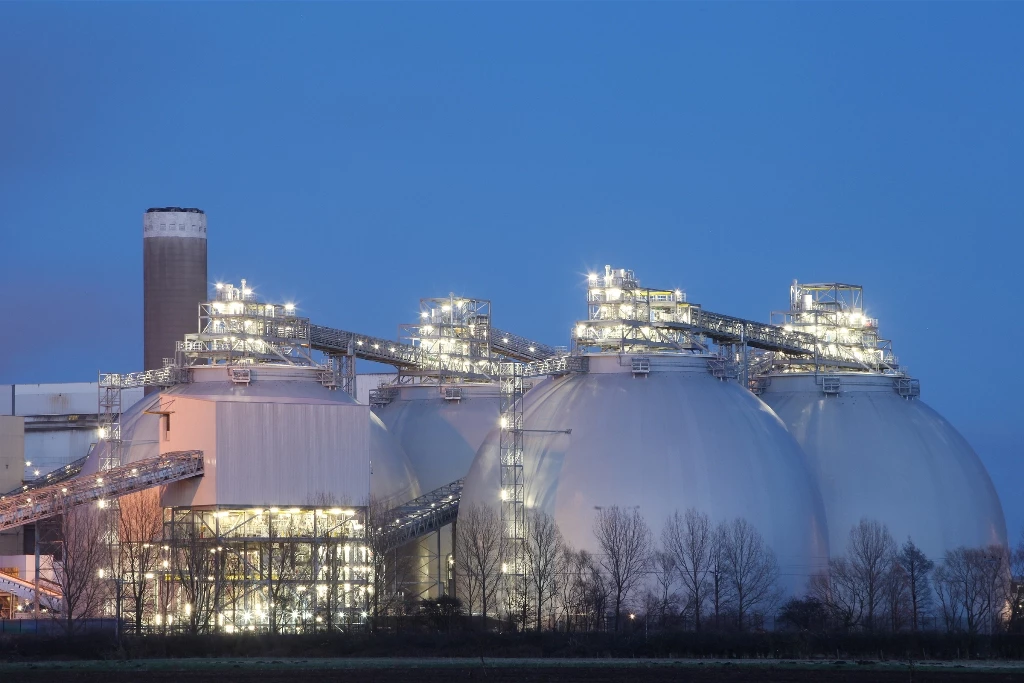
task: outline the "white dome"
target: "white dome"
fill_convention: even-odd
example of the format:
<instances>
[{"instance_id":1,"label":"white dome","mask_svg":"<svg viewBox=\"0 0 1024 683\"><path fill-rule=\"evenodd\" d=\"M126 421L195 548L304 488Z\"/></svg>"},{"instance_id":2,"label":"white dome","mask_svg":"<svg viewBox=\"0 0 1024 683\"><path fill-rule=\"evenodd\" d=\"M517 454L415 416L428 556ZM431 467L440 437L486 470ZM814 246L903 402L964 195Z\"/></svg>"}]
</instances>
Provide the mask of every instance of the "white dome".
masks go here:
<instances>
[{"instance_id":1,"label":"white dome","mask_svg":"<svg viewBox=\"0 0 1024 683\"><path fill-rule=\"evenodd\" d=\"M872 518L886 524L898 544L910 537L931 559L941 558L947 550L963 545L976 546L1006 542L1006 527L1000 502L986 470L972 448L948 422L919 399L908 400L895 393L892 378L884 375L840 374L841 394L826 396L812 374L773 375L762 399L774 409L806 451L820 488L827 515L832 551L843 554L850 528L862 518Z\"/></svg>"},{"instance_id":2,"label":"white dome","mask_svg":"<svg viewBox=\"0 0 1024 683\"><path fill-rule=\"evenodd\" d=\"M799 446L771 410L737 383L723 382L709 375L705 358L697 356L652 355L650 375L633 378L629 356L598 355L590 357L590 373L546 380L526 394L524 408L524 453L527 506L553 514L566 539L576 547L596 550L593 529L595 506L638 506L657 539L668 516L695 506L717 522L743 516L754 525L777 554L784 586L792 592L803 587L809 574L824 564L828 556L827 533L821 500ZM476 457L466 483L462 501L499 504L498 431L494 430ZM529 430L572 430L571 435L538 433Z\"/></svg>"},{"instance_id":3,"label":"white dome","mask_svg":"<svg viewBox=\"0 0 1024 683\"><path fill-rule=\"evenodd\" d=\"M158 407L161 394L220 400L285 403L355 403L354 399L344 392L330 390L318 382L315 368L292 366L262 365L253 367L251 384L236 384L229 381L224 366L203 366L192 369L192 382L173 386L161 392L148 395L124 412L121 419L121 429L125 462L131 462L159 456L159 416L145 413ZM380 421L371 413L370 435L371 495L397 502L404 502L420 495L421 491L413 470L401 446ZM87 474L96 471L108 447L102 441L93 452L83 472Z\"/></svg>"},{"instance_id":4,"label":"white dome","mask_svg":"<svg viewBox=\"0 0 1024 683\"><path fill-rule=\"evenodd\" d=\"M489 433L498 423L500 402L499 389L496 384L482 385L462 385L460 401L445 400L438 386L424 385L399 387L399 397L387 405L374 410L392 435L399 440L410 461L423 491L430 491L465 477L477 452Z\"/></svg>"}]
</instances>

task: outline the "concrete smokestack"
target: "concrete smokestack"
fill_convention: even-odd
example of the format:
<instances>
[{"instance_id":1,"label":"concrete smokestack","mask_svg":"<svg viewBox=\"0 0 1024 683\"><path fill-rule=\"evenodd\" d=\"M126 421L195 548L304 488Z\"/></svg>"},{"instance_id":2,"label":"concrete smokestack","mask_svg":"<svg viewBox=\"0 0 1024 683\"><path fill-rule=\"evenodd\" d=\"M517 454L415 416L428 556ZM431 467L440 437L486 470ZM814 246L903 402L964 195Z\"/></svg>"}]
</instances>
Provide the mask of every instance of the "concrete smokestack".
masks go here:
<instances>
[{"instance_id":1,"label":"concrete smokestack","mask_svg":"<svg viewBox=\"0 0 1024 683\"><path fill-rule=\"evenodd\" d=\"M182 341L185 334L198 332L198 305L207 299L207 225L205 213L199 208L149 208L144 215L144 366L146 370L162 368L163 358L174 358L176 342Z\"/></svg>"}]
</instances>

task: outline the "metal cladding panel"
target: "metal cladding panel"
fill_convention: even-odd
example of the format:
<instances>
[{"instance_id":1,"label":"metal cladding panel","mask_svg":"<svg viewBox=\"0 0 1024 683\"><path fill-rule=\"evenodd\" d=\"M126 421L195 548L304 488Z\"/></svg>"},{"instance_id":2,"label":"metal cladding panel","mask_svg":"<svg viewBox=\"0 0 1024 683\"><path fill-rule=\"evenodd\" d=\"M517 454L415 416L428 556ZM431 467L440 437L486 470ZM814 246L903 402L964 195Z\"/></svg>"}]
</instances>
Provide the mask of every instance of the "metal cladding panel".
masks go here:
<instances>
[{"instance_id":1,"label":"metal cladding panel","mask_svg":"<svg viewBox=\"0 0 1024 683\"><path fill-rule=\"evenodd\" d=\"M343 392L329 390L315 381L275 381L271 379L258 379L248 386L233 384L225 380L216 382L206 381L177 385L158 394L152 394L137 402L123 414L121 424L124 454L126 462L155 457L160 453L160 416L146 412L160 409L162 397L175 400L198 399L214 402L235 401L354 405L353 400ZM402 502L416 497L422 493L412 468L399 442L377 418L371 418L370 427L371 490L375 497ZM100 442L82 471L86 474L95 473L107 450L107 444ZM176 414L171 421L176 425L187 425L187 418ZM207 460L205 481L215 466ZM204 448L181 443L181 449ZM173 486L179 489L192 485L184 482ZM226 378L226 369L214 369ZM266 371L261 369L256 376L265 375ZM176 439L181 433L172 431Z\"/></svg>"},{"instance_id":2,"label":"metal cladding panel","mask_svg":"<svg viewBox=\"0 0 1024 683\"><path fill-rule=\"evenodd\" d=\"M919 399L907 400L894 392L891 377L839 375L841 391L838 396L825 396L812 375L772 376L771 383L762 397L777 413L807 452L824 499L833 553L843 555L851 527L866 517L885 523L899 544L909 536L931 558L940 559L946 551L964 545L973 547L1008 541L1001 503L985 467L965 439L945 419Z\"/></svg>"},{"instance_id":3,"label":"metal cladding panel","mask_svg":"<svg viewBox=\"0 0 1024 683\"><path fill-rule=\"evenodd\" d=\"M440 397L436 388L426 389L426 395L410 399L405 397L409 392L404 390L401 398L374 411L392 435L398 438L411 463L422 490L431 491L466 476L476 453L498 421L500 404L498 396L492 392L491 396L474 396L468 390L463 400L449 402Z\"/></svg>"},{"instance_id":4,"label":"metal cladding panel","mask_svg":"<svg viewBox=\"0 0 1024 683\"><path fill-rule=\"evenodd\" d=\"M151 426L153 443L151 457L161 454L184 450L202 450L204 457L204 476L173 483L161 488L161 503L162 507L211 506L216 504L218 476L217 401L160 393L147 398L143 403L152 404L146 409L158 414L144 415L147 419L146 425ZM126 456L126 461L131 462L138 453L131 449ZM95 462L104 455L95 453L90 461ZM124 446L128 447L124 426L122 426L122 437L125 441ZM88 468L83 468L83 474L89 474Z\"/></svg>"},{"instance_id":5,"label":"metal cladding panel","mask_svg":"<svg viewBox=\"0 0 1024 683\"><path fill-rule=\"evenodd\" d=\"M0 416L0 493L5 493L21 486L24 469L25 453L25 438L24 421L23 417Z\"/></svg>"},{"instance_id":6,"label":"metal cladding panel","mask_svg":"<svg viewBox=\"0 0 1024 683\"><path fill-rule=\"evenodd\" d=\"M598 552L593 530L596 506L638 507L657 538L670 514L696 507L717 522L743 516L757 528L777 554L783 586L792 594L803 592L810 574L825 566L828 556L827 531L823 506L802 450L772 411L756 397L733 382L722 382L708 374L705 360L691 372L676 371L693 362L681 360L679 369L659 368L652 357L651 372L645 379L627 373L587 374L544 381L526 394L524 408L524 463L526 507L539 508L553 515L567 541L576 547ZM497 430L493 431L479 452L466 479L462 504L478 502L499 506L500 473ZM529 431L572 429L569 435Z\"/></svg>"},{"instance_id":7,"label":"metal cladding panel","mask_svg":"<svg viewBox=\"0 0 1024 683\"><path fill-rule=\"evenodd\" d=\"M22 416L41 415L88 414L96 414L98 410L98 383L75 383L45 384L23 384L15 386L15 413Z\"/></svg>"},{"instance_id":8,"label":"metal cladding panel","mask_svg":"<svg viewBox=\"0 0 1024 683\"><path fill-rule=\"evenodd\" d=\"M184 334L198 332L198 305L208 298L206 216L202 212L150 211L144 215L143 264L144 292L144 368L149 369L161 368L163 359L174 357L176 342L183 340Z\"/></svg>"},{"instance_id":9,"label":"metal cladding panel","mask_svg":"<svg viewBox=\"0 0 1024 683\"><path fill-rule=\"evenodd\" d=\"M370 421L369 406L347 405L220 402L217 406L217 505L245 506L258 505L298 505L335 503L353 505L365 504L370 495L369 430Z\"/></svg>"}]
</instances>

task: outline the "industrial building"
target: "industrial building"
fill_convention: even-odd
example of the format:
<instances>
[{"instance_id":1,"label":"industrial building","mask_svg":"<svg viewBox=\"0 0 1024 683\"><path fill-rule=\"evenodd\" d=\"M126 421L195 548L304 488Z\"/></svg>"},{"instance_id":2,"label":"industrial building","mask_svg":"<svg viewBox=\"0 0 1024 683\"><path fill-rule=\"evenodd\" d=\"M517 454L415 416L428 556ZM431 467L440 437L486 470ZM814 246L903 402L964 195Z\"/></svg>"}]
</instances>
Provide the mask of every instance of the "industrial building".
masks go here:
<instances>
[{"instance_id":1,"label":"industrial building","mask_svg":"<svg viewBox=\"0 0 1024 683\"><path fill-rule=\"evenodd\" d=\"M504 571L511 582L526 579L524 540L527 509L548 511L574 547L596 550L592 530L595 507L637 507L656 530L672 512L695 506L718 521L742 516L754 523L778 557L787 591L794 594L842 548L850 526L864 516L884 521L898 539L910 535L933 558L956 546L1006 542L1006 528L998 498L980 460L953 428L920 400L920 383L900 365L864 308L862 287L842 284L792 284L789 308L763 323L715 313L689 301L682 289L642 286L635 272L609 267L588 277L584 317L574 325L569 347L550 346L495 327L491 301L454 295L420 300L416 321L401 326L396 341L314 323L289 304L272 302L249 285L206 282L206 214L196 208L147 210L144 218L145 368L134 373L102 373L96 385L0 388L0 484L0 564L12 569L0 577L8 612L44 603L59 611L60 599L31 566L37 543L21 530L81 505L115 506L119 498L157 490L163 522L147 623L205 631L296 631L358 627L387 599L452 592L452 528L461 503L481 503L499 508L507 541ZM391 365L395 372L356 375L357 359Z\"/></svg>"}]
</instances>

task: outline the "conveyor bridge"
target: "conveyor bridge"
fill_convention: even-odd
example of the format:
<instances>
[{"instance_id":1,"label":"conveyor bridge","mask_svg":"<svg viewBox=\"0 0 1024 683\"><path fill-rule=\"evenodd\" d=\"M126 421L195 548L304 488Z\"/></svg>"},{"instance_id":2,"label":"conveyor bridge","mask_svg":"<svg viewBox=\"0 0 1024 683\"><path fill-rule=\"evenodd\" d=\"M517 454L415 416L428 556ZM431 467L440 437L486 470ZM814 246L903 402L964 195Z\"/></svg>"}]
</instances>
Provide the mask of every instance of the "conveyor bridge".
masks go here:
<instances>
[{"instance_id":1,"label":"conveyor bridge","mask_svg":"<svg viewBox=\"0 0 1024 683\"><path fill-rule=\"evenodd\" d=\"M320 325L309 324L309 344L312 349L331 354L350 354L362 360L368 360L406 369L429 369L432 365L432 358L413 345ZM539 361L559 355L554 348L499 329L489 328L487 332L492 350L504 357L524 362Z\"/></svg>"},{"instance_id":2,"label":"conveyor bridge","mask_svg":"<svg viewBox=\"0 0 1024 683\"><path fill-rule=\"evenodd\" d=\"M384 514L384 519L389 520L383 529L383 549L392 550L424 536L428 535L453 522L457 517L464 480L460 479L393 508Z\"/></svg>"},{"instance_id":3,"label":"conveyor bridge","mask_svg":"<svg viewBox=\"0 0 1024 683\"><path fill-rule=\"evenodd\" d=\"M118 497L150 488L202 475L204 470L203 451L192 450L167 453L156 458L147 459L88 475L49 485L0 498L0 531L30 523L60 514L72 507Z\"/></svg>"}]
</instances>

